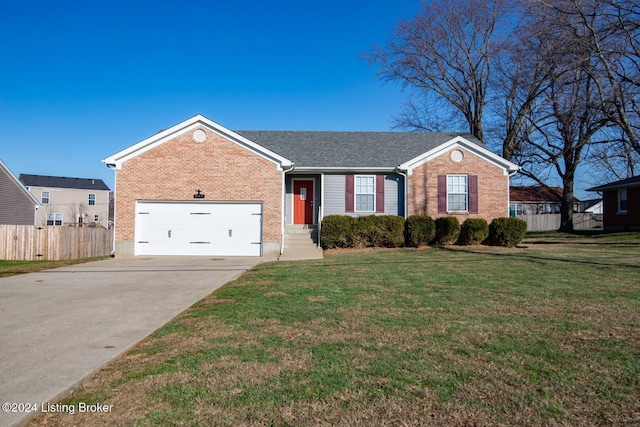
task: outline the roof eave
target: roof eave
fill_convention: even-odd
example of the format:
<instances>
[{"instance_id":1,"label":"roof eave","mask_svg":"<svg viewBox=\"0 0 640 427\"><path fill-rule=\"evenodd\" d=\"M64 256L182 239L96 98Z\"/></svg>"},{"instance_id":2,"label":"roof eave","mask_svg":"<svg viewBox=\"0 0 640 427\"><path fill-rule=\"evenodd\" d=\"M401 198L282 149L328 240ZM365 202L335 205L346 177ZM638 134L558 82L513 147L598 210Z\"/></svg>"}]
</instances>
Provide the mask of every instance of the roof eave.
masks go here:
<instances>
[{"instance_id":1,"label":"roof eave","mask_svg":"<svg viewBox=\"0 0 640 427\"><path fill-rule=\"evenodd\" d=\"M420 155L401 164L399 168L410 173L417 167L427 162L440 155L457 147L462 147L479 156L484 158L495 165L503 169L507 176L518 171L521 167L499 156L487 149L461 136L457 136Z\"/></svg>"},{"instance_id":2,"label":"roof eave","mask_svg":"<svg viewBox=\"0 0 640 427\"><path fill-rule=\"evenodd\" d=\"M290 167L293 163L288 159L214 122L199 114L195 116L143 140L102 160L107 167L114 169L120 169L124 162L141 154L177 136L187 132L199 126L202 126L219 135L224 137L277 164L279 169Z\"/></svg>"}]
</instances>

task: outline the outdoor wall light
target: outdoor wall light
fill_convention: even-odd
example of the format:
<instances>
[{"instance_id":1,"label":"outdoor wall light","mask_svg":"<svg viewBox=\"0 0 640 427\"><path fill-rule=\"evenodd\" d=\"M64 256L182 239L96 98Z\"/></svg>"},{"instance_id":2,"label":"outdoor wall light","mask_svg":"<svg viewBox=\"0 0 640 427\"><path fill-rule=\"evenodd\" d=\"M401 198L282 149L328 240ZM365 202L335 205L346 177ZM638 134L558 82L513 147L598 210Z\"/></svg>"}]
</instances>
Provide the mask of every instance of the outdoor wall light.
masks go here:
<instances>
[{"instance_id":1,"label":"outdoor wall light","mask_svg":"<svg viewBox=\"0 0 640 427\"><path fill-rule=\"evenodd\" d=\"M200 189L197 189L196 192L197 193L193 195L194 199L204 199L205 197L205 196Z\"/></svg>"}]
</instances>

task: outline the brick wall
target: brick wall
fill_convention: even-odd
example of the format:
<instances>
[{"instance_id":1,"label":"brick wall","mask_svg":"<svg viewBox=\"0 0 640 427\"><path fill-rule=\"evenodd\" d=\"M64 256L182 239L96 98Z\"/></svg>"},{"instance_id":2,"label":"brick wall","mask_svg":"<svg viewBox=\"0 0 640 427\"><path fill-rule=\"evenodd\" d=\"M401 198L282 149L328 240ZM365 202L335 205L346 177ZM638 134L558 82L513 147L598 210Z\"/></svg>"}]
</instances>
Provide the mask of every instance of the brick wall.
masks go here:
<instances>
[{"instance_id":1,"label":"brick wall","mask_svg":"<svg viewBox=\"0 0 640 427\"><path fill-rule=\"evenodd\" d=\"M458 162L452 160L449 151L414 169L408 181L408 215L420 214L428 215L434 218L450 215L458 217L461 223L467 218L472 217L484 218L489 222L494 218L508 216L508 204L509 180L503 169L490 163L482 158L471 152L462 148L455 148L463 153L463 159ZM438 197L437 176L448 174L465 174L478 176L478 214L455 213L445 214L438 214Z\"/></svg>"},{"instance_id":2,"label":"brick wall","mask_svg":"<svg viewBox=\"0 0 640 427\"><path fill-rule=\"evenodd\" d=\"M207 134L206 141L198 143L191 139L195 128L125 162L120 170L116 171L116 243L134 242L135 208L136 200L194 201L193 195L198 188L207 197L202 201L259 201L263 203L263 242L280 242L281 226L281 197L282 173L275 164L218 135L207 128L202 128Z\"/></svg>"},{"instance_id":3,"label":"brick wall","mask_svg":"<svg viewBox=\"0 0 640 427\"><path fill-rule=\"evenodd\" d=\"M640 229L640 187L627 188L627 213L618 213L618 190L611 190L603 192L604 215L603 213L604 228L611 230L635 230Z\"/></svg>"}]
</instances>

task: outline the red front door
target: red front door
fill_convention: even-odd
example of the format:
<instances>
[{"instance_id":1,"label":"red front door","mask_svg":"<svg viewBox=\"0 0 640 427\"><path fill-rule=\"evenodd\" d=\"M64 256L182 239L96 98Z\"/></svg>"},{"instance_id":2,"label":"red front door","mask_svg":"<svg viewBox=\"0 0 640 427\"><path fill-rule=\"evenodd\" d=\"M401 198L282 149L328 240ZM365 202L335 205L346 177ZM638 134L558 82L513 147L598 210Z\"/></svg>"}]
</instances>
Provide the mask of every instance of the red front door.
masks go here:
<instances>
[{"instance_id":1,"label":"red front door","mask_svg":"<svg viewBox=\"0 0 640 427\"><path fill-rule=\"evenodd\" d=\"M294 197L293 208L294 224L313 224L313 180L294 180Z\"/></svg>"}]
</instances>

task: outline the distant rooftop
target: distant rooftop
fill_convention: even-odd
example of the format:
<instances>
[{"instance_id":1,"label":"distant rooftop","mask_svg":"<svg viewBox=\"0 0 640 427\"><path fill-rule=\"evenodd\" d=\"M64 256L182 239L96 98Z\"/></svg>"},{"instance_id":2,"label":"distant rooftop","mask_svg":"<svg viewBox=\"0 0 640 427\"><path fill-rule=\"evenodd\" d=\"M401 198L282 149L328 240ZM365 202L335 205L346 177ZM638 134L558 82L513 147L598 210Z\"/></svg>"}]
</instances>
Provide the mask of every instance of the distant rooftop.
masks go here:
<instances>
[{"instance_id":1,"label":"distant rooftop","mask_svg":"<svg viewBox=\"0 0 640 427\"><path fill-rule=\"evenodd\" d=\"M563 192L562 188L558 187L528 186L512 186L510 189L510 201L515 202L561 202ZM578 202L578 199L574 197L574 202Z\"/></svg>"},{"instance_id":2,"label":"distant rooftop","mask_svg":"<svg viewBox=\"0 0 640 427\"><path fill-rule=\"evenodd\" d=\"M101 179L81 178L62 177L25 174L20 174L19 179L25 186L30 187L66 188L71 189L104 190L110 191L110 189Z\"/></svg>"}]
</instances>

